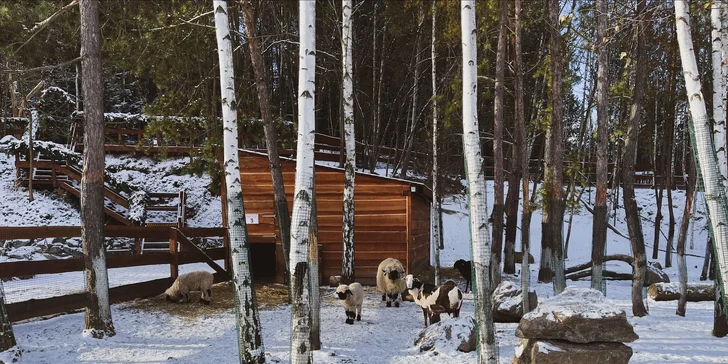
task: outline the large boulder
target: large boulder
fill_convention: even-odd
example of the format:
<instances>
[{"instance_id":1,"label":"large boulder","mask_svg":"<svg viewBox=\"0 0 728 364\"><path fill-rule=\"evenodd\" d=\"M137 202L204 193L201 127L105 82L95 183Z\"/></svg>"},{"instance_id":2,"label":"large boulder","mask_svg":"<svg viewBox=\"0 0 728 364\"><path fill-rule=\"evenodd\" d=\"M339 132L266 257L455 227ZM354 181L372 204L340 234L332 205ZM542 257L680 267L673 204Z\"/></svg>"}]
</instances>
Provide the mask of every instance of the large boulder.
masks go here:
<instances>
[{"instance_id":1,"label":"large boulder","mask_svg":"<svg viewBox=\"0 0 728 364\"><path fill-rule=\"evenodd\" d=\"M662 267L659 262L648 262L646 269L646 277L644 285L646 288L653 284L658 283L669 283L670 279L668 275L663 271L662 272Z\"/></svg>"},{"instance_id":2,"label":"large boulder","mask_svg":"<svg viewBox=\"0 0 728 364\"><path fill-rule=\"evenodd\" d=\"M633 353L632 349L628 346L622 343L600 343L576 344L565 341L553 340L546 341L522 339L521 345L517 347L512 364L620 364L627 364Z\"/></svg>"},{"instance_id":3,"label":"large boulder","mask_svg":"<svg viewBox=\"0 0 728 364\"><path fill-rule=\"evenodd\" d=\"M609 301L599 291L587 288L568 287L563 293L545 300L534 311L524 314L516 331L516 336L522 338L548 340L564 340L575 343L608 342L631 342L639 338L627 320L625 312Z\"/></svg>"},{"instance_id":4,"label":"large boulder","mask_svg":"<svg viewBox=\"0 0 728 364\"><path fill-rule=\"evenodd\" d=\"M421 331L419 337L415 340L414 345L419 347L420 351L433 351L439 353L444 353L457 351L462 352L470 352L476 350L476 343L475 320L469 316L445 320L429 326Z\"/></svg>"},{"instance_id":5,"label":"large boulder","mask_svg":"<svg viewBox=\"0 0 728 364\"><path fill-rule=\"evenodd\" d=\"M509 281L502 281L496 288L491 296L494 322L507 323L518 323L523 315L522 294L522 289ZM533 309L538 305L537 297L535 292L528 292L529 302L529 307Z\"/></svg>"}]
</instances>

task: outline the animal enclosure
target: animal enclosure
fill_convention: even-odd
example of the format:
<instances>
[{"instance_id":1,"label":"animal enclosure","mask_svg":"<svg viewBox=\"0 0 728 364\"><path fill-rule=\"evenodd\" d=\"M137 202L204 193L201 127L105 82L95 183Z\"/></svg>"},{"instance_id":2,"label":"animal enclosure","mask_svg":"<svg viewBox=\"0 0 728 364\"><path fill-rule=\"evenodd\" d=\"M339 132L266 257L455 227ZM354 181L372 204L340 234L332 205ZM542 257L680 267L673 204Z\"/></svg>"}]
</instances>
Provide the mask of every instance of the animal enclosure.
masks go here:
<instances>
[{"instance_id":1,"label":"animal enclosure","mask_svg":"<svg viewBox=\"0 0 728 364\"><path fill-rule=\"evenodd\" d=\"M355 185L355 278L359 283L374 285L377 265L384 259L390 257L400 260L408 272L417 274L429 265L430 251L430 213L431 191L420 183L361 173L357 173ZM267 244L275 247L275 261L269 261L275 268L275 280L283 283L285 268L281 246L280 234L275 217L275 210L272 183L267 155L242 149L239 153L243 192L249 239L252 245ZM340 274L342 242L342 222L344 171L339 168L317 165L315 170L320 275L326 277ZM295 173L295 161L282 158L282 171L289 208L292 210ZM258 258L253 254L253 262Z\"/></svg>"}]
</instances>

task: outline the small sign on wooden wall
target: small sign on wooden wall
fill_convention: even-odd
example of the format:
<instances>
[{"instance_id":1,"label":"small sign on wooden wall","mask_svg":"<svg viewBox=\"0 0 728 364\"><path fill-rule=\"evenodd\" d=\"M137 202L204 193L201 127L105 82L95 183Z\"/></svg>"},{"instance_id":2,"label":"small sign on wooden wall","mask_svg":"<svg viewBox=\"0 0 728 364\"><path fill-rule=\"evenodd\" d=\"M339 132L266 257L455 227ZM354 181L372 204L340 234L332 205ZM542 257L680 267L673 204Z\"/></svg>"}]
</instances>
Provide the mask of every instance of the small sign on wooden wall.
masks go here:
<instances>
[{"instance_id":1,"label":"small sign on wooden wall","mask_svg":"<svg viewBox=\"0 0 728 364\"><path fill-rule=\"evenodd\" d=\"M247 213L245 214L246 224L251 225L255 225L259 224L259 214L251 214Z\"/></svg>"}]
</instances>

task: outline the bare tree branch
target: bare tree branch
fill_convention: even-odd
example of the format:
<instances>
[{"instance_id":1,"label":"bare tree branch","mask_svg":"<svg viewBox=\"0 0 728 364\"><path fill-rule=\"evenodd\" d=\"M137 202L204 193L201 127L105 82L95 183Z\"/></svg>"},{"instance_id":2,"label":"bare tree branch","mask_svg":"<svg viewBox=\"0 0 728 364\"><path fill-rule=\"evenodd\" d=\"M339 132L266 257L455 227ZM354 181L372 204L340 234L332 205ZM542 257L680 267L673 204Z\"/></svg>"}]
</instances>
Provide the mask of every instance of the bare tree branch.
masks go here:
<instances>
[{"instance_id":1,"label":"bare tree branch","mask_svg":"<svg viewBox=\"0 0 728 364\"><path fill-rule=\"evenodd\" d=\"M59 64L54 65L50 65L26 69L6 70L2 70L3 73L25 73L41 71L58 68L61 68L73 64L77 63L81 61L81 57L80 56L76 58Z\"/></svg>"},{"instance_id":2,"label":"bare tree branch","mask_svg":"<svg viewBox=\"0 0 728 364\"><path fill-rule=\"evenodd\" d=\"M30 37L15 51L17 52L21 49L52 21L79 3L79 0L72 0L70 3L64 6L49 17L40 22L36 23L36 24L30 31Z\"/></svg>"}]
</instances>

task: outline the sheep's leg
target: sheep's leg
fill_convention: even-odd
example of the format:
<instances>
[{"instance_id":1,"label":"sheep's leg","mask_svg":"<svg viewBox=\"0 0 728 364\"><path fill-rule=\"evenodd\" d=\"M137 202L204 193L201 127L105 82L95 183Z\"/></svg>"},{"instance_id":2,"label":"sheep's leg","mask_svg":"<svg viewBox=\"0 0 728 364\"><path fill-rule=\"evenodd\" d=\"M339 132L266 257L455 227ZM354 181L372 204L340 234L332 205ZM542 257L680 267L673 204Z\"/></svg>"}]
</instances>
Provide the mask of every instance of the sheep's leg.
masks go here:
<instances>
[{"instance_id":1,"label":"sheep's leg","mask_svg":"<svg viewBox=\"0 0 728 364\"><path fill-rule=\"evenodd\" d=\"M440 314L432 313L432 315L430 317L430 323L431 325L436 323L440 322Z\"/></svg>"},{"instance_id":2,"label":"sheep's leg","mask_svg":"<svg viewBox=\"0 0 728 364\"><path fill-rule=\"evenodd\" d=\"M385 294L383 295L383 299L384 301L386 296L386 305L387 307L391 307L392 303L391 300L391 296L389 294Z\"/></svg>"},{"instance_id":3,"label":"sheep's leg","mask_svg":"<svg viewBox=\"0 0 728 364\"><path fill-rule=\"evenodd\" d=\"M356 310L357 316L356 314L356 319L357 321L361 321L361 313L362 307L361 305L357 305Z\"/></svg>"},{"instance_id":4,"label":"sheep's leg","mask_svg":"<svg viewBox=\"0 0 728 364\"><path fill-rule=\"evenodd\" d=\"M423 313L424 321L424 327L426 328L428 325L428 313L426 309L425 308L421 308Z\"/></svg>"},{"instance_id":5,"label":"sheep's leg","mask_svg":"<svg viewBox=\"0 0 728 364\"><path fill-rule=\"evenodd\" d=\"M400 305L398 299L399 294L393 294L389 295L389 300L390 300L393 301L394 301L394 305L395 307L399 307ZM390 302L388 301L387 307L391 307Z\"/></svg>"},{"instance_id":6,"label":"sheep's leg","mask_svg":"<svg viewBox=\"0 0 728 364\"><path fill-rule=\"evenodd\" d=\"M354 311L345 310L345 311L347 318L345 322L346 324L353 325L354 323L354 318L355 314Z\"/></svg>"},{"instance_id":7,"label":"sheep's leg","mask_svg":"<svg viewBox=\"0 0 728 364\"><path fill-rule=\"evenodd\" d=\"M387 296L386 294L382 294L382 301L385 301Z\"/></svg>"}]
</instances>

